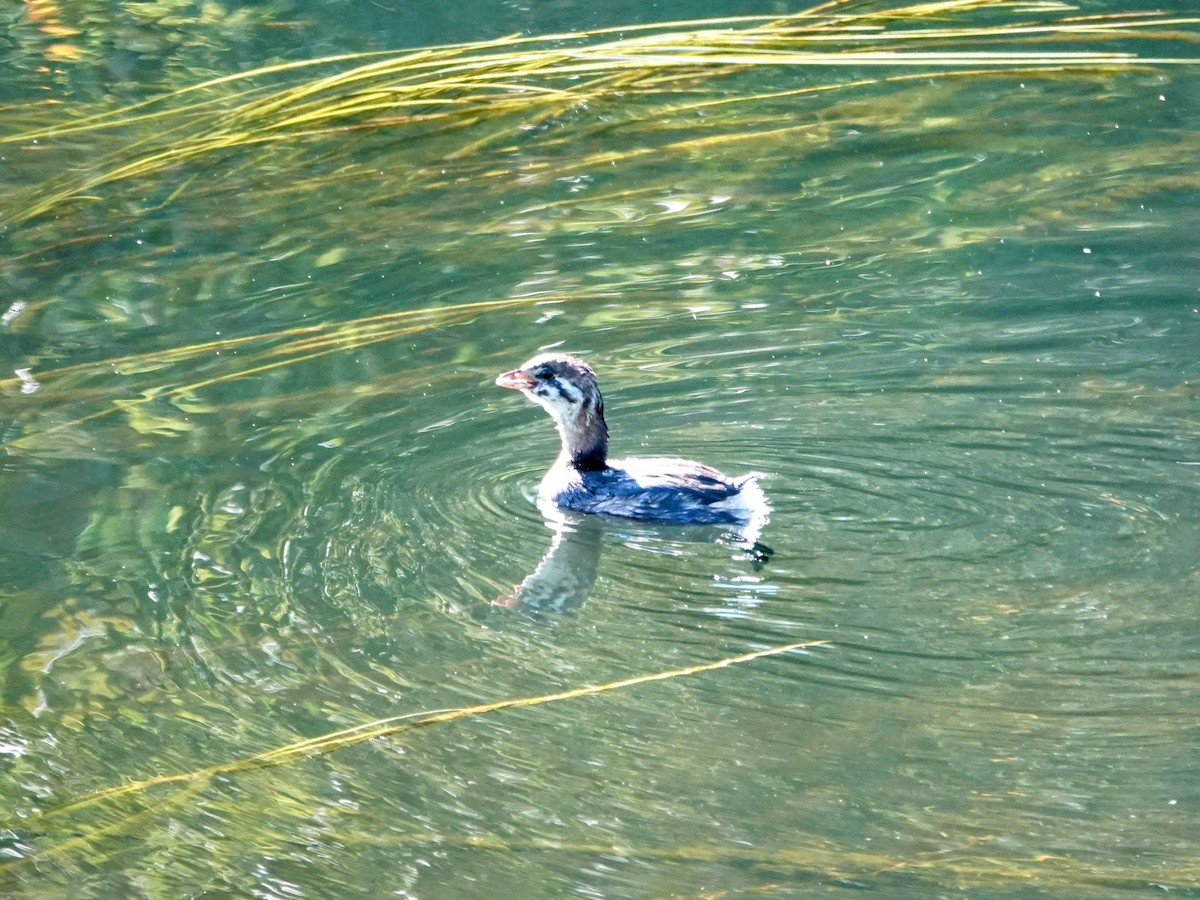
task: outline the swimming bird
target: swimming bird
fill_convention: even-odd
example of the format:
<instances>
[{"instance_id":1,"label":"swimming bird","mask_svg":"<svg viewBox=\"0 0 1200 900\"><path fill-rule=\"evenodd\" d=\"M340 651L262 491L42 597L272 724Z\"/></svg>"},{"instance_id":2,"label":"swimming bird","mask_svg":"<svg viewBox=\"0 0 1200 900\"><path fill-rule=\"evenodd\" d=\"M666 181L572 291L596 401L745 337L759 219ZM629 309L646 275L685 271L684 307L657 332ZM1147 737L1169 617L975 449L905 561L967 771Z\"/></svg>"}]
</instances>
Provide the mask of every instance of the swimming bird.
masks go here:
<instances>
[{"instance_id":1,"label":"swimming bird","mask_svg":"<svg viewBox=\"0 0 1200 900\"><path fill-rule=\"evenodd\" d=\"M540 483L539 501L579 511L650 521L689 524L726 524L752 527L756 535L770 510L755 473L732 478L709 466L686 459L663 457L608 459L609 434L604 414L604 402L594 370L578 357L557 353L537 355L518 368L501 374L494 380L498 386L521 391L527 398L543 407L554 420L561 439L561 452Z\"/></svg>"}]
</instances>

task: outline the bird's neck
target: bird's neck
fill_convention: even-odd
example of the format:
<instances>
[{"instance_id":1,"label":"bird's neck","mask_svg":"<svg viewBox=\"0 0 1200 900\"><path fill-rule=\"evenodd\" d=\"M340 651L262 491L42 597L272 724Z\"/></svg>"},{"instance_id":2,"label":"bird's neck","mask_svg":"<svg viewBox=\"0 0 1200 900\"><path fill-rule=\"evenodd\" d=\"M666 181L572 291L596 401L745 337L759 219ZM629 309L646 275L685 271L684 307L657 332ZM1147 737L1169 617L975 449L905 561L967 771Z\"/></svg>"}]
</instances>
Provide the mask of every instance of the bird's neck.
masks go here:
<instances>
[{"instance_id":1,"label":"bird's neck","mask_svg":"<svg viewBox=\"0 0 1200 900\"><path fill-rule=\"evenodd\" d=\"M559 456L558 465L565 465L580 471L598 471L607 467L608 433L606 423L602 412L587 410L571 421L558 421L557 425L562 441L562 448Z\"/></svg>"}]
</instances>

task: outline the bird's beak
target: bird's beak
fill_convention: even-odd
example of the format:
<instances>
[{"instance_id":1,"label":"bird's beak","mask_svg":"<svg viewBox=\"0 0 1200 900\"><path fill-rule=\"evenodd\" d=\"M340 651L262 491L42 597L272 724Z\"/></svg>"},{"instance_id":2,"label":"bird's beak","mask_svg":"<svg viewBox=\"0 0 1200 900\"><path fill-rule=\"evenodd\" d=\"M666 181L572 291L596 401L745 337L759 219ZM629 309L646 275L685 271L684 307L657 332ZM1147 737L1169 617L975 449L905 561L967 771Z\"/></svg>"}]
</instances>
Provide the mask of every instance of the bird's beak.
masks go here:
<instances>
[{"instance_id":1,"label":"bird's beak","mask_svg":"<svg viewBox=\"0 0 1200 900\"><path fill-rule=\"evenodd\" d=\"M495 382L498 386L511 389L520 390L530 389L537 385L537 381L520 368L503 373L496 377Z\"/></svg>"}]
</instances>

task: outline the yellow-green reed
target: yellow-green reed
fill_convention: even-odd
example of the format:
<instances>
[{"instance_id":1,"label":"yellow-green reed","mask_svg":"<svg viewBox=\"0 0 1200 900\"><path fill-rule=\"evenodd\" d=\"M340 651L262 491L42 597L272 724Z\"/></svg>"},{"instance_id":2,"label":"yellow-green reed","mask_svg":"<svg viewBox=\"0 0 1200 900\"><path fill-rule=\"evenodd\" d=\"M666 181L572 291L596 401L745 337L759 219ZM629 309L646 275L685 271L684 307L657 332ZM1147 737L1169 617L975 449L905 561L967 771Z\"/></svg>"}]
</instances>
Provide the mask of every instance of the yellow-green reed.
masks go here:
<instances>
[{"instance_id":1,"label":"yellow-green reed","mask_svg":"<svg viewBox=\"0 0 1200 900\"><path fill-rule=\"evenodd\" d=\"M1135 33L1142 39L1172 35L1200 24L1200 17L1123 15L1070 17L1066 6L1013 4L999 0L952 0L857 13L836 2L783 18L749 17L640 26L612 40L612 29L535 38L520 37L427 49L395 56L352 55L267 67L237 76L226 76L121 110L79 115L71 121L0 138L0 142L22 144L96 130L140 127L144 130L87 174L54 179L23 195L0 214L0 228L11 228L114 182L149 176L207 155L243 152L256 146L308 140L347 130L422 126L456 127L510 114L536 118L595 99L616 90L669 95L729 73L755 67L824 67L875 66L924 70L926 74L969 68L1072 69L1194 63L1194 59L1171 57L1144 58L1128 52L1031 49L1047 41L1100 41ZM994 25L922 27L923 23L984 8L1022 13L1031 9L1058 13L1058 20ZM358 66L278 90L255 82L357 62Z\"/></svg>"},{"instance_id":2,"label":"yellow-green reed","mask_svg":"<svg viewBox=\"0 0 1200 900\"><path fill-rule=\"evenodd\" d=\"M159 787L170 785L182 789L183 793L174 796L174 803L190 798L218 777L249 770L284 766L313 756L331 753L419 728L502 711L526 708L611 693L646 684L701 674L781 654L808 650L830 643L822 639L773 646L709 662L536 696L512 698L456 709L410 713L373 721L193 771L164 775L112 786L46 810L24 821L10 823L17 828L46 827L49 820L69 819L79 811L128 796L146 794ZM151 808L79 837L66 840L24 860L0 862L0 870L50 856L85 852L98 840L163 811L172 801L167 797Z\"/></svg>"},{"instance_id":3,"label":"yellow-green reed","mask_svg":"<svg viewBox=\"0 0 1200 900\"><path fill-rule=\"evenodd\" d=\"M1085 888L1135 891L1153 885L1162 890L1189 890L1200 886L1200 866L1193 863L1133 866L1083 860L1060 853L1015 854L1000 844L1001 836L975 820L941 818L931 810L929 821L946 838L935 848L904 854L843 845L822 836L798 833L772 847L732 846L715 838L711 844L619 844L573 839L538 839L392 829L384 836L360 828L342 838L360 849L381 840L389 849L451 847L497 853L539 853L575 856L619 856L658 862L736 864L753 869L769 869L781 880L759 886L758 891L790 890L798 879L816 878L881 883L892 877L908 877L970 889L1027 889L1075 892ZM824 641L808 641L770 647L715 661L542 695L502 700L463 708L407 714L376 720L194 771L156 776L96 791L11 825L22 831L40 831L47 842L56 834L72 835L39 849L35 855L0 863L0 872L13 872L33 864L73 865L106 862L131 846L127 839L182 805L197 802L214 781L283 766L430 726L501 712L608 694L650 683L697 675L767 657L829 645ZM75 821L90 811L137 798L143 801L110 817L102 824L89 824L79 834ZM123 839L113 851L103 848L104 840Z\"/></svg>"}]
</instances>

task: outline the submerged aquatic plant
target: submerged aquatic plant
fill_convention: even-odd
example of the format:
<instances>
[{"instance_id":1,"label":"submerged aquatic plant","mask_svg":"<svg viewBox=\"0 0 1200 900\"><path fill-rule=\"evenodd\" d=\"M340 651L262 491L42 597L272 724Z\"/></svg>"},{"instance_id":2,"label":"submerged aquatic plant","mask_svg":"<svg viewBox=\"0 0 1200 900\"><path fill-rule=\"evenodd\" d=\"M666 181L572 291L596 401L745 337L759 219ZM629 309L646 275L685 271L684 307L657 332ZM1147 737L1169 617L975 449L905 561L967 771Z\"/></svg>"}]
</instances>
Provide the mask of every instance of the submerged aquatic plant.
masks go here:
<instances>
[{"instance_id":1,"label":"submerged aquatic plant","mask_svg":"<svg viewBox=\"0 0 1200 900\"><path fill-rule=\"evenodd\" d=\"M251 151L262 146L303 142L351 132L403 129L421 135L493 121L497 127L448 153L450 159L465 159L489 144L594 103L654 102L656 109L642 116L658 121L685 113L819 91L842 90L890 79L960 72L1101 70L1195 62L1188 57L1148 57L1104 46L1128 38L1174 40L1182 30L1200 25L1200 18L1138 15L1076 16L1066 5L1013 3L1008 0L950 0L854 12L854 4L834 2L782 18L750 17L670 23L530 38L520 37L426 49L397 56L378 53L356 54L272 66L214 79L122 109L89 114L77 110L69 117L0 137L0 143L28 146L39 141L60 142L87 134L119 131L118 150L88 166L88 172L49 180L6 204L0 227L8 230L112 183L151 176L210 155ZM718 78L749 69L784 67L811 69L887 68L890 73L760 93L736 89L713 96ZM999 24L944 24L944 19L982 10L1007 12L1017 20ZM306 77L293 86L279 87L280 78Z\"/></svg>"},{"instance_id":2,"label":"submerged aquatic plant","mask_svg":"<svg viewBox=\"0 0 1200 900\"><path fill-rule=\"evenodd\" d=\"M1200 18L1139 13L1086 15L1060 3L951 0L904 5L827 3L794 15L693 21L436 47L400 54L358 54L274 65L211 79L113 111L73 105L40 106L9 117L0 145L13 159L0 207L0 225L15 280L71 274L78 298L70 303L53 291L22 299L8 311L17 324L41 316L49 336L0 386L11 397L37 392L36 421L10 442L25 447L72 426L119 414L140 434L180 431L172 407L201 414L218 386L353 352L502 305L603 302L634 285L644 291L689 266L696 284L719 279L724 260L649 256L560 269L554 285L517 284L506 301L473 294L462 276L452 288L427 284L420 300L348 318L329 297L399 265L397 246L417 265L435 256L490 272L520 243L583 240L602 232L661 243L669 223L695 228L784 202L804 206L775 248L736 253L737 270L771 278L811 257L842 260L887 233L892 254L992 241L1005 230L1093 209L1095 197L1078 198L1078 186L1139 166L1139 194L1185 188L1180 144L1145 144L1135 161L1104 148L1080 148L1068 171L1038 156L1042 136L1013 131L1009 146L1030 161L974 181L971 209L1010 209L1002 224L978 216L939 227L889 212L865 231L846 228L842 209L873 204L900 189L941 203L948 183L979 164L972 146L995 118L1023 116L1027 91L1004 110L964 108L964 88L1000 79L1053 86L1067 77L1104 86L1124 74L1191 62ZM836 149L852 133L939 146L943 158L902 182L881 182ZM136 353L115 342L74 349L75 317L112 321L120 333L155 325ZM156 327L177 322L177 332L225 315L246 323L184 346ZM253 313L281 295L306 312L270 326ZM803 168L802 196L782 196L772 185L783 170ZM236 253L208 237L223 230L252 251Z\"/></svg>"}]
</instances>

